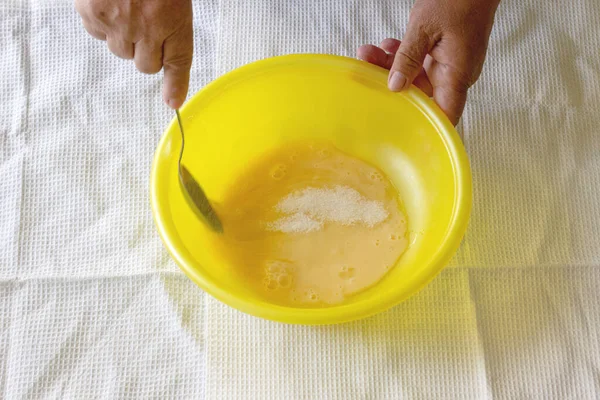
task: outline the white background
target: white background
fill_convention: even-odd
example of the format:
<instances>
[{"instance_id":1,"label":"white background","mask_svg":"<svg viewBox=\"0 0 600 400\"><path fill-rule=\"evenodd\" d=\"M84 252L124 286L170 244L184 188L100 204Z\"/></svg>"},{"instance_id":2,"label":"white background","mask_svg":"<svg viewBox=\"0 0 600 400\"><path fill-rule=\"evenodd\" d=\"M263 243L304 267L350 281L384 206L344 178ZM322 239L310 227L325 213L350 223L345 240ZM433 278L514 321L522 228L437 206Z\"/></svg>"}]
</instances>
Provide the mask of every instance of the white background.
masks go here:
<instances>
[{"instance_id":1,"label":"white background","mask_svg":"<svg viewBox=\"0 0 600 400\"><path fill-rule=\"evenodd\" d=\"M180 272L168 256L155 232L149 208L148 181L153 151L172 114L161 102L161 77L138 74L132 63L111 56L103 43L87 36L69 0L21 1L0 2L0 398L36 398L379 399L598 399L600 386L600 4L595 0L562 1L506 0L500 7L484 73L472 93L460 127L471 159L474 178L474 208L467 238L449 267L425 290L396 308L366 320L334 327L301 327L280 325L243 315L208 297ZM357 46L402 34L411 4L409 0L195 0L195 54L190 93L224 72L256 59L293 52L324 52L353 56Z\"/></svg>"}]
</instances>

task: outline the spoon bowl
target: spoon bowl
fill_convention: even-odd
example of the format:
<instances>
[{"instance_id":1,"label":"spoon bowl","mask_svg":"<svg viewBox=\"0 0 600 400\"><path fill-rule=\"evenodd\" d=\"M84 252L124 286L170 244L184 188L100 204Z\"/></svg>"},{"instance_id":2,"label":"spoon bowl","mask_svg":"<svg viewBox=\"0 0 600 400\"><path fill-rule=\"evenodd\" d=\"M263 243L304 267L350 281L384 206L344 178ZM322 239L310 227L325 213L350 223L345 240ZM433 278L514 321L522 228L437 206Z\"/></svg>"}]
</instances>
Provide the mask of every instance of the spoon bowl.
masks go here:
<instances>
[{"instance_id":1,"label":"spoon bowl","mask_svg":"<svg viewBox=\"0 0 600 400\"><path fill-rule=\"evenodd\" d=\"M178 171L180 187L187 203L197 216L209 226L214 232L223 233L223 228L221 222L200 185L194 178L192 174L183 166L182 161L185 144L185 138L182 120L178 109L176 110L177 120L181 134L181 148L178 163Z\"/></svg>"}]
</instances>

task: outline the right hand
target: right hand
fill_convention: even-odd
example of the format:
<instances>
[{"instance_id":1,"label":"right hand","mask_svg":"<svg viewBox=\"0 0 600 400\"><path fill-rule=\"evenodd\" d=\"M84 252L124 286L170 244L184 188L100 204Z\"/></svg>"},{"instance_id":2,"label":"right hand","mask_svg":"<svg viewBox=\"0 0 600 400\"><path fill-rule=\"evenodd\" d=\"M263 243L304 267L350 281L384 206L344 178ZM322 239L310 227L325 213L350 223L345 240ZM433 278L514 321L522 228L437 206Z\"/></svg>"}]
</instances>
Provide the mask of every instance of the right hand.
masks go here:
<instances>
[{"instance_id":1,"label":"right hand","mask_svg":"<svg viewBox=\"0 0 600 400\"><path fill-rule=\"evenodd\" d=\"M136 67L142 72L152 74L157 73L164 67L163 101L172 108L177 109L183 104L187 95L193 54L193 29L191 0L146 0L142 1L128 0L75 0L75 7L82 18L85 29L95 38L106 41L111 52L121 58L134 60Z\"/></svg>"}]
</instances>

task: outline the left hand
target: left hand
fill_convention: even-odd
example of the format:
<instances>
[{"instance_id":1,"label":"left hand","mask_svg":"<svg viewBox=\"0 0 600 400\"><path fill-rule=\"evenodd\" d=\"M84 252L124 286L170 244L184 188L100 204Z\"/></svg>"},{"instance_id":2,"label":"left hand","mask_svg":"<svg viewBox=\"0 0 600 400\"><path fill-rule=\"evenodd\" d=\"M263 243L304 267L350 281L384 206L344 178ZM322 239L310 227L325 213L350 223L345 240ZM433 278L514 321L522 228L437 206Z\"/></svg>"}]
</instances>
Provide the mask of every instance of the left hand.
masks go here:
<instances>
[{"instance_id":1,"label":"left hand","mask_svg":"<svg viewBox=\"0 0 600 400\"><path fill-rule=\"evenodd\" d=\"M384 40L379 47L371 45L362 45L358 50L358 57L371 63L390 70L388 85L391 91L400 91L406 89L413 83L428 95L433 98L454 125L458 123L466 102L468 90L480 76L484 62L489 38L499 0L417 0L411 12L406 33L402 41L390 38Z\"/></svg>"}]
</instances>

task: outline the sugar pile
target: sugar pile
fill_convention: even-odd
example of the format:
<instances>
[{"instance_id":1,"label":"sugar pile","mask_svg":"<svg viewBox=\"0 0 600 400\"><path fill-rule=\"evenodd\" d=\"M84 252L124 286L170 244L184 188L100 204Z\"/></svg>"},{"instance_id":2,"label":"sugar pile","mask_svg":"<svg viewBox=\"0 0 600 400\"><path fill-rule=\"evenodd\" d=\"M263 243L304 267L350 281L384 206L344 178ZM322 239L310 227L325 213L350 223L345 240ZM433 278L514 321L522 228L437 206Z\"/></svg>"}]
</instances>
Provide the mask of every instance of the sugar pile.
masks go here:
<instances>
[{"instance_id":1,"label":"sugar pile","mask_svg":"<svg viewBox=\"0 0 600 400\"><path fill-rule=\"evenodd\" d=\"M322 229L326 222L332 222L347 225L361 224L371 228L385 219L389 216L382 202L367 199L357 191L347 186L337 186L330 188L317 188L311 187L291 193L279 201L275 207L276 211L286 215L273 222L267 224L267 230L288 233L306 233Z\"/></svg>"},{"instance_id":2,"label":"sugar pile","mask_svg":"<svg viewBox=\"0 0 600 400\"><path fill-rule=\"evenodd\" d=\"M296 213L280 218L272 223L267 224L267 229L271 231L278 231L286 233L295 232L301 232L305 233L313 231L319 230L324 226L324 222L314 219L310 216L304 213Z\"/></svg>"}]
</instances>

